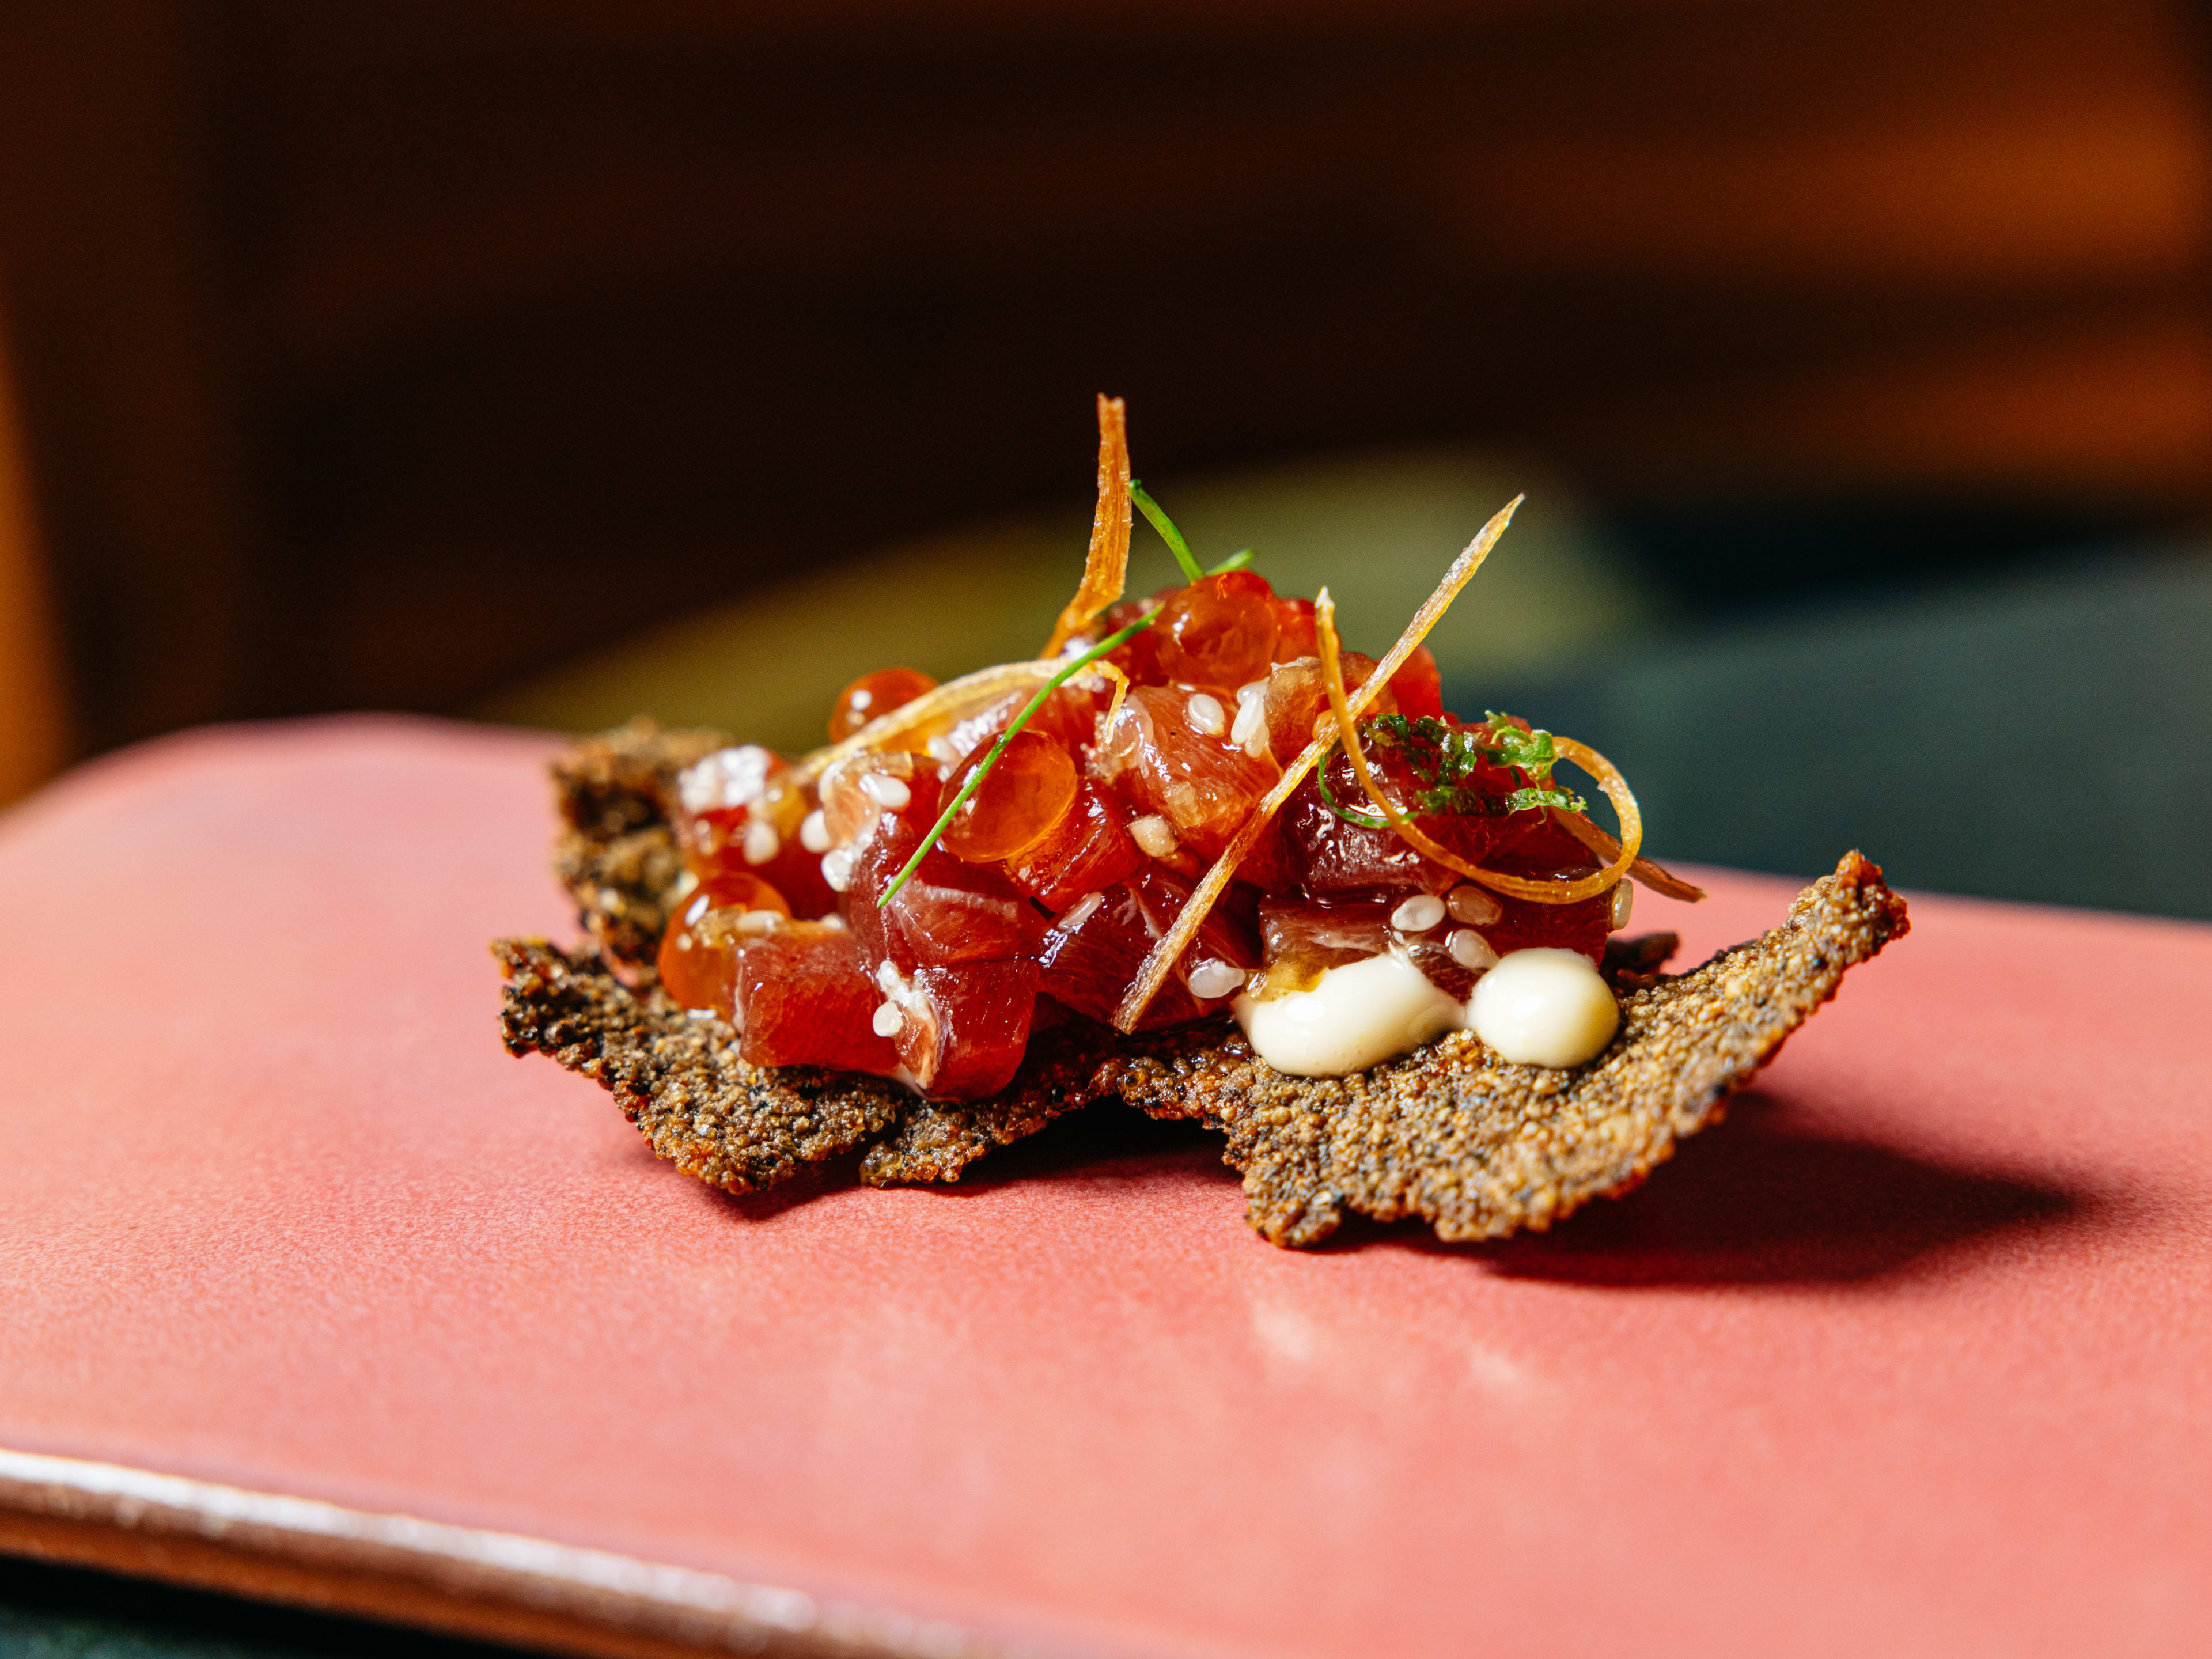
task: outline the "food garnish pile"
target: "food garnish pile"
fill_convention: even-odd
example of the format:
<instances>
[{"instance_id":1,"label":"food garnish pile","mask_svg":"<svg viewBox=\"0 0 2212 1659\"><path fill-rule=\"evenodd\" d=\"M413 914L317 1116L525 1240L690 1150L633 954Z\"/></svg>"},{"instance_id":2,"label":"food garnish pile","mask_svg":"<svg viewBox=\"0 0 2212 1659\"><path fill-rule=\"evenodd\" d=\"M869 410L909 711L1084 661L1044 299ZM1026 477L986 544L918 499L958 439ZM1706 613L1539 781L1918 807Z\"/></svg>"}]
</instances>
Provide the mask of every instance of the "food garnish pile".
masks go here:
<instances>
[{"instance_id":1,"label":"food garnish pile","mask_svg":"<svg viewBox=\"0 0 2212 1659\"><path fill-rule=\"evenodd\" d=\"M1856 852L1798 897L1784 926L1682 976L1662 974L1674 937L1624 938L1636 884L1682 900L1702 893L1641 856L1641 814L1622 775L1595 750L1494 711L1474 721L1448 714L1425 637L1491 553L1518 502L1492 518L1379 661L1341 647L1330 599L1279 597L1243 553L1207 569L1129 471L1121 404L1100 398L1099 500L1083 581L1037 656L942 684L896 667L854 681L830 711L828 746L795 761L716 734L633 726L576 745L554 766L565 827L556 859L592 943L501 940L507 1048L543 1053L605 1085L663 1158L731 1191L751 1191L857 1147L868 1183L955 1180L969 1162L1078 1107L1111 1101L1223 1129L1257 1231L1282 1245L1317 1242L1351 1209L1387 1220L1417 1214L1449 1240L1546 1226L1591 1197L1634 1186L1835 992L1844 971L1907 930L1905 905ZM1146 600L1123 598L1134 507L1158 529L1188 580ZM1620 821L1617 841L1555 771L1564 759L1595 780Z\"/></svg>"}]
</instances>

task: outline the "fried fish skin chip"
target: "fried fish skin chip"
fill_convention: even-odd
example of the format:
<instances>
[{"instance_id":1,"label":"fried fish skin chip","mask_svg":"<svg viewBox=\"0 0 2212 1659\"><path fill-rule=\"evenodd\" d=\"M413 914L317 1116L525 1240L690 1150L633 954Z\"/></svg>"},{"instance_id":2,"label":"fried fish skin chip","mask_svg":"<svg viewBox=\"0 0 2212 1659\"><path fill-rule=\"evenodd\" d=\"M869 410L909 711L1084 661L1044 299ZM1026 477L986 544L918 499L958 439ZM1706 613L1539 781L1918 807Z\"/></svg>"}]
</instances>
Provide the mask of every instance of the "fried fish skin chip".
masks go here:
<instances>
[{"instance_id":1,"label":"fried fish skin chip","mask_svg":"<svg viewBox=\"0 0 2212 1659\"><path fill-rule=\"evenodd\" d=\"M1418 1215L1445 1241L1470 1241L1547 1227L1592 1198L1635 1187L1684 1137L1719 1121L1725 1096L1745 1085L1803 1021L1835 994L1844 972L1909 931L1905 902L1884 884L1880 869L1855 852L1798 896L1784 925L1680 976L1667 977L1622 997L1622 1027L1607 1050L1584 1066L1562 1071L1504 1062L1468 1032L1358 1074L1332 1079L1287 1078L1264 1065L1240 1039L1192 1052L1110 1060L1104 1078L1126 1100L1158 1117L1200 1116L1227 1133L1226 1162L1244 1174L1249 1224L1279 1246L1313 1245L1336 1229L1347 1208L1387 1221Z\"/></svg>"},{"instance_id":2,"label":"fried fish skin chip","mask_svg":"<svg viewBox=\"0 0 2212 1659\"><path fill-rule=\"evenodd\" d=\"M572 744L551 765L556 799L563 827L555 848L555 872L578 906L580 923L608 958L631 973L649 975L684 866L672 823L678 777L684 769L729 743L726 735L709 730L665 731L641 718L615 730Z\"/></svg>"},{"instance_id":3,"label":"fried fish skin chip","mask_svg":"<svg viewBox=\"0 0 2212 1659\"><path fill-rule=\"evenodd\" d=\"M571 954L542 940L507 939L492 946L507 977L501 1022L507 1048L515 1055L538 1051L605 1087L658 1154L688 1174L737 1194L768 1187L887 1129L912 1097L890 1079L809 1067L759 1068L738 1058L738 1034L721 1020L691 1018L657 989L633 994L615 979L603 958L588 949Z\"/></svg>"}]
</instances>

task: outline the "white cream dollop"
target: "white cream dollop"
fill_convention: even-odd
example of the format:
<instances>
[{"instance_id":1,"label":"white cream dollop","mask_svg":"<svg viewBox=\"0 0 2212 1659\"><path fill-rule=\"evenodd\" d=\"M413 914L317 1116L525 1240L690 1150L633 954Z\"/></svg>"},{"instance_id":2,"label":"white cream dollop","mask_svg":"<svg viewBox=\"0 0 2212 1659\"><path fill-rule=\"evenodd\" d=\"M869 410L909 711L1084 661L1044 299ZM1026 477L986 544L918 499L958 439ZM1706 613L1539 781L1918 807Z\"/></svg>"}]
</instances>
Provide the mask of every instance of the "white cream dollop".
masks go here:
<instances>
[{"instance_id":1,"label":"white cream dollop","mask_svg":"<svg viewBox=\"0 0 2212 1659\"><path fill-rule=\"evenodd\" d=\"M1325 970L1313 988L1264 1000L1240 994L1232 1005L1235 1016L1259 1057L1279 1072L1295 1076L1333 1076L1356 1073L1465 1025L1468 1008L1439 988L1408 959L1388 952Z\"/></svg>"},{"instance_id":2,"label":"white cream dollop","mask_svg":"<svg viewBox=\"0 0 2212 1659\"><path fill-rule=\"evenodd\" d=\"M1468 1006L1470 1025L1483 1042L1508 1060L1559 1068L1577 1066L1596 1056L1611 1040L1620 1023L1619 1006L1612 991L1588 957L1576 951L1550 948L1534 948L1509 952L1478 980Z\"/></svg>"}]
</instances>

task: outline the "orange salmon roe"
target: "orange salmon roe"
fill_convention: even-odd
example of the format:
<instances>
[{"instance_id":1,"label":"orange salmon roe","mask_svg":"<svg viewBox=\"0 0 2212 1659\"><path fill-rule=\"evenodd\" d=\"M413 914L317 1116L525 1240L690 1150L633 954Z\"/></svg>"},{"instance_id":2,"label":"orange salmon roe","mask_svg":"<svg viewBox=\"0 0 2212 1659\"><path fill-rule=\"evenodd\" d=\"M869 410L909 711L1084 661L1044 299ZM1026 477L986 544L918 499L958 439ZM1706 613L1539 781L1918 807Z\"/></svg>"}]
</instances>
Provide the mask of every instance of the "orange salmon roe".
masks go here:
<instances>
[{"instance_id":1,"label":"orange salmon roe","mask_svg":"<svg viewBox=\"0 0 2212 1659\"><path fill-rule=\"evenodd\" d=\"M1075 763L1062 744L1032 729L1016 733L975 793L951 819L940 844L957 857L971 863L994 862L1012 857L1043 840L1066 817L1075 799L1079 781ZM956 795L988 755L994 744L983 744L972 752L946 783L946 796Z\"/></svg>"},{"instance_id":2,"label":"orange salmon roe","mask_svg":"<svg viewBox=\"0 0 2212 1659\"><path fill-rule=\"evenodd\" d=\"M911 668L891 667L864 675L844 688L833 704L827 731L832 742L841 742L872 721L935 689L938 684L932 677Z\"/></svg>"}]
</instances>

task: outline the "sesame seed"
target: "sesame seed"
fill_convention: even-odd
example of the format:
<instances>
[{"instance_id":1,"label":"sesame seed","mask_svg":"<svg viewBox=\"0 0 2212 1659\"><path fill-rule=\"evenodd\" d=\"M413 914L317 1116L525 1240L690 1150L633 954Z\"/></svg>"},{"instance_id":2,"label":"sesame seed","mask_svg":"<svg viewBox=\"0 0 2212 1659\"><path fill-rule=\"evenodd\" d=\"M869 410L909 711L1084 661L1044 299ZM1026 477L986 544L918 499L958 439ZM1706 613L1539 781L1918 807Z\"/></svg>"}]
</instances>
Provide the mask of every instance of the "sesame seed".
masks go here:
<instances>
[{"instance_id":1,"label":"sesame seed","mask_svg":"<svg viewBox=\"0 0 2212 1659\"><path fill-rule=\"evenodd\" d=\"M863 793L879 806L892 811L902 810L911 802L911 791L904 781L886 773L872 772L862 775L859 786Z\"/></svg>"},{"instance_id":2,"label":"sesame seed","mask_svg":"<svg viewBox=\"0 0 2212 1659\"><path fill-rule=\"evenodd\" d=\"M1192 994L1201 1000L1213 1000L1231 995L1243 984L1243 972L1229 963L1210 958L1196 965L1188 975L1187 982Z\"/></svg>"},{"instance_id":3,"label":"sesame seed","mask_svg":"<svg viewBox=\"0 0 2212 1659\"><path fill-rule=\"evenodd\" d=\"M1227 728L1227 716L1220 702L1208 693L1194 693L1187 702L1187 714L1189 724L1194 732L1206 736L1220 736Z\"/></svg>"},{"instance_id":4,"label":"sesame seed","mask_svg":"<svg viewBox=\"0 0 2212 1659\"><path fill-rule=\"evenodd\" d=\"M763 818L756 818L747 823L743 838L743 853L747 864L756 866L765 864L774 860L781 850L781 838L773 823Z\"/></svg>"},{"instance_id":5,"label":"sesame seed","mask_svg":"<svg viewBox=\"0 0 2212 1659\"><path fill-rule=\"evenodd\" d=\"M1176 848L1176 839L1172 827L1167 819L1158 815L1147 815L1133 821L1128 827L1130 835L1140 849L1149 856L1158 860L1171 857Z\"/></svg>"},{"instance_id":6,"label":"sesame seed","mask_svg":"<svg viewBox=\"0 0 2212 1659\"><path fill-rule=\"evenodd\" d=\"M1392 927L1401 932L1410 933L1426 933L1445 920L1446 908L1443 901L1433 896L1425 894L1407 899L1393 911L1390 920Z\"/></svg>"},{"instance_id":7,"label":"sesame seed","mask_svg":"<svg viewBox=\"0 0 2212 1659\"><path fill-rule=\"evenodd\" d=\"M1492 896L1480 887L1470 884L1462 884L1452 888L1446 896L1446 906L1453 919L1472 926L1484 926L1496 921L1502 915L1502 908Z\"/></svg>"},{"instance_id":8,"label":"sesame seed","mask_svg":"<svg viewBox=\"0 0 2212 1659\"><path fill-rule=\"evenodd\" d=\"M1616 884L1612 891L1610 905L1610 928L1613 931L1622 930L1630 925L1633 910L1633 889L1629 882L1625 879Z\"/></svg>"},{"instance_id":9,"label":"sesame seed","mask_svg":"<svg viewBox=\"0 0 2212 1659\"><path fill-rule=\"evenodd\" d=\"M1447 951L1457 963L1471 970L1482 971L1494 965L1499 958L1481 934L1471 929L1456 929L1450 933L1446 941Z\"/></svg>"},{"instance_id":10,"label":"sesame seed","mask_svg":"<svg viewBox=\"0 0 2212 1659\"><path fill-rule=\"evenodd\" d=\"M1067 910L1054 921L1053 927L1057 930L1072 933L1080 928L1101 907L1103 902L1103 892L1095 891L1085 894Z\"/></svg>"},{"instance_id":11,"label":"sesame seed","mask_svg":"<svg viewBox=\"0 0 2212 1659\"><path fill-rule=\"evenodd\" d=\"M808 852L818 854L829 851L831 844L824 812L818 808L807 814L801 823L799 836L801 845Z\"/></svg>"},{"instance_id":12,"label":"sesame seed","mask_svg":"<svg viewBox=\"0 0 2212 1659\"><path fill-rule=\"evenodd\" d=\"M853 866L857 853L854 848L839 848L824 854L820 866L825 884L834 891L842 893L849 890Z\"/></svg>"},{"instance_id":13,"label":"sesame seed","mask_svg":"<svg viewBox=\"0 0 2212 1659\"><path fill-rule=\"evenodd\" d=\"M1263 698L1242 699L1240 693L1239 709L1230 733L1231 742L1251 750L1255 742L1264 745L1267 738L1267 727Z\"/></svg>"},{"instance_id":14,"label":"sesame seed","mask_svg":"<svg viewBox=\"0 0 2212 1659\"><path fill-rule=\"evenodd\" d=\"M896 1036L904 1025L905 1016L896 1005L887 1002L879 1006L872 1018L872 1030L879 1036L889 1038Z\"/></svg>"}]
</instances>

